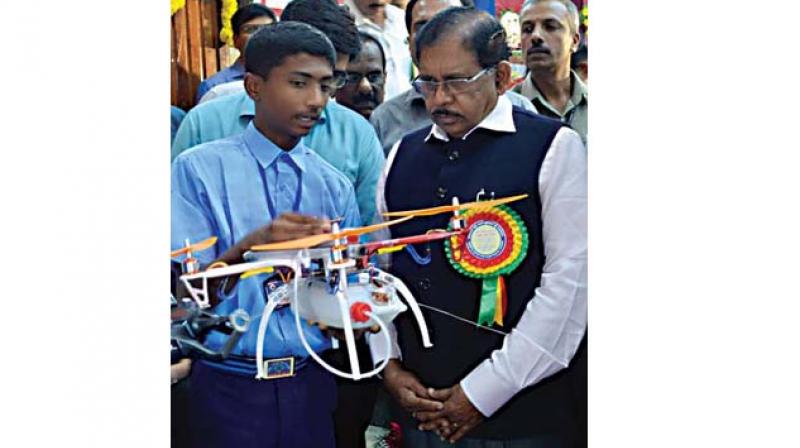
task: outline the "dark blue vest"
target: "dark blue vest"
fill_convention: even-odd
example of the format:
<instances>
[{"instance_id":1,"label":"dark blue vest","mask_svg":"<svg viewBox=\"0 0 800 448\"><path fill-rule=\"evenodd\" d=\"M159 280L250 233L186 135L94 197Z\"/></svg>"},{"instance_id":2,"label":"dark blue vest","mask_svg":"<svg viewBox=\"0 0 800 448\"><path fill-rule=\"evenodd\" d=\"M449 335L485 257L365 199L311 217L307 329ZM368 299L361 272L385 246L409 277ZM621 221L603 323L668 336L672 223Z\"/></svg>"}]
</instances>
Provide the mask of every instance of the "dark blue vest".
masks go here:
<instances>
[{"instance_id":1,"label":"dark blue vest","mask_svg":"<svg viewBox=\"0 0 800 448\"><path fill-rule=\"evenodd\" d=\"M525 193L529 194L529 198L509 204L523 219L528 230L530 243L527 257L513 273L505 277L508 296L508 309L502 330L507 333L515 326L539 284L545 259L542 244L541 204L538 187L538 178L542 162L561 123L514 108L513 116L517 133L505 133L482 129L475 130L465 141L460 139L443 142L433 137L425 143L430 127L412 133L402 140L387 179L385 191L388 209L394 211L450 204L454 195L463 203L473 201L481 189L497 198ZM424 385L438 388L453 386L502 344L502 336L423 308L434 346L430 349L423 348L414 321L405 313L396 320L404 365L419 376ZM533 436L553 436L561 439L575 430L575 411L567 377L569 368L521 392L468 436L493 439L506 439ZM396 253L392 260L392 272L404 280L419 301L475 322L478 315L481 281L463 276L449 265L441 241L430 244L430 265L418 265L406 251ZM430 229L447 227L451 213L417 218L391 228L394 237L426 233ZM415 248L423 255L427 254L425 246L419 245Z\"/></svg>"}]
</instances>

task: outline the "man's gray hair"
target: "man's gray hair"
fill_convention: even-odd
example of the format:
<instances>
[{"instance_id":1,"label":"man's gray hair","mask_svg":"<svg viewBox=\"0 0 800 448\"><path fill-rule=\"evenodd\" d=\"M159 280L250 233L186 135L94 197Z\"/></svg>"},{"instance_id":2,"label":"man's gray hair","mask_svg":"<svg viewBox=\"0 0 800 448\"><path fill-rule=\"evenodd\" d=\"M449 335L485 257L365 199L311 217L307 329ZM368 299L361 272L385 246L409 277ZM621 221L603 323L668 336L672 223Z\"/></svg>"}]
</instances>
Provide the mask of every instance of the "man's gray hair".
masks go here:
<instances>
[{"instance_id":1,"label":"man's gray hair","mask_svg":"<svg viewBox=\"0 0 800 448\"><path fill-rule=\"evenodd\" d=\"M550 2L560 3L565 6L570 16L570 31L573 33L577 33L579 28L580 15L576 6L572 0L525 0L520 10L520 16L522 15L523 11L529 7L539 3Z\"/></svg>"}]
</instances>

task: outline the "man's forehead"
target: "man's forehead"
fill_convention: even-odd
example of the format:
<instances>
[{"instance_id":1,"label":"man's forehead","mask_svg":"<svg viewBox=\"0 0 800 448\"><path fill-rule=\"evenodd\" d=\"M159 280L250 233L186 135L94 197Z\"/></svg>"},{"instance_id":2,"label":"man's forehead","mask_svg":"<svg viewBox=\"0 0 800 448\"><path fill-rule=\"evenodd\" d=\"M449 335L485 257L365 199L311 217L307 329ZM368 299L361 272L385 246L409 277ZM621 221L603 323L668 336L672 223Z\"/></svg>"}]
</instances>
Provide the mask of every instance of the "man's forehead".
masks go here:
<instances>
[{"instance_id":1,"label":"man's forehead","mask_svg":"<svg viewBox=\"0 0 800 448\"><path fill-rule=\"evenodd\" d=\"M566 6L557 1L543 1L545 2L536 3L525 8L522 12L520 19L521 22L526 22L541 21L549 19L553 19L568 24L570 19L570 15Z\"/></svg>"},{"instance_id":2,"label":"man's forehead","mask_svg":"<svg viewBox=\"0 0 800 448\"><path fill-rule=\"evenodd\" d=\"M376 64L382 67L382 53L377 43L370 39L363 39L361 51L359 53L348 65L348 69L352 68L356 66L363 67L371 66Z\"/></svg>"},{"instance_id":3,"label":"man's forehead","mask_svg":"<svg viewBox=\"0 0 800 448\"><path fill-rule=\"evenodd\" d=\"M421 75L431 76L435 75L442 76L446 76L450 74L456 74L465 75L481 68L474 52L465 47L463 33L456 30L443 37L435 43L422 49L419 69ZM432 58L430 55L432 51L437 51L438 55ZM449 57L441 57L441 54L445 54Z\"/></svg>"},{"instance_id":4,"label":"man's forehead","mask_svg":"<svg viewBox=\"0 0 800 448\"><path fill-rule=\"evenodd\" d=\"M316 56L305 53L291 55L286 57L282 63L273 69L292 74L301 74L305 76L309 76L315 78L323 78L332 76L333 70L328 60L321 56Z\"/></svg>"}]
</instances>

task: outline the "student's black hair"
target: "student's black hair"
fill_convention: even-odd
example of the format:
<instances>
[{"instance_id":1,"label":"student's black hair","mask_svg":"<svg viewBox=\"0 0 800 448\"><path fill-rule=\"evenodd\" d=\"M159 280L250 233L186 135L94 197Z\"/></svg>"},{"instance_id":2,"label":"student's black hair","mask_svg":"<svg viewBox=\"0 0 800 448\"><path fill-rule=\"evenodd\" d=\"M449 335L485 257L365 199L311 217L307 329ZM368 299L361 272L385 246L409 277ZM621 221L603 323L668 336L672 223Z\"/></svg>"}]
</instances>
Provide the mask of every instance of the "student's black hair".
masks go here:
<instances>
[{"instance_id":1,"label":"student's black hair","mask_svg":"<svg viewBox=\"0 0 800 448\"><path fill-rule=\"evenodd\" d=\"M381 55L382 65L384 72L386 69L386 55L383 46L378 38L368 32L363 31L359 29L359 35L361 43L363 49L364 44L368 41L372 42L377 46L379 50Z\"/></svg>"},{"instance_id":2,"label":"student's black hair","mask_svg":"<svg viewBox=\"0 0 800 448\"><path fill-rule=\"evenodd\" d=\"M405 15L405 22L408 33L411 34L412 22L412 17L413 9L419 0L411 0L406 4ZM474 2L471 0L461 0L462 6L467 7L474 7Z\"/></svg>"},{"instance_id":3,"label":"student's black hair","mask_svg":"<svg viewBox=\"0 0 800 448\"><path fill-rule=\"evenodd\" d=\"M319 29L331 40L336 52L348 55L351 59L357 55L361 46L356 25L352 14L344 8L339 6L334 0L293 0L284 9L281 16L281 21L290 21L303 22Z\"/></svg>"},{"instance_id":4,"label":"student's black hair","mask_svg":"<svg viewBox=\"0 0 800 448\"><path fill-rule=\"evenodd\" d=\"M458 33L464 36L462 44L466 50L471 50L475 54L479 64L483 68L490 67L510 58L510 51L507 44L505 31L499 22L489 14L481 10L465 7L452 7L438 13L416 33L416 60L421 62L421 50L435 44L443 37Z\"/></svg>"},{"instance_id":5,"label":"student's black hair","mask_svg":"<svg viewBox=\"0 0 800 448\"><path fill-rule=\"evenodd\" d=\"M277 17L273 10L264 5L256 3L252 3L241 7L235 12L231 18L231 26L234 36L238 36L242 25L253 19L264 16L270 17L273 23L278 21Z\"/></svg>"},{"instance_id":6,"label":"student's black hair","mask_svg":"<svg viewBox=\"0 0 800 448\"><path fill-rule=\"evenodd\" d=\"M245 67L246 71L266 78L272 69L282 64L285 58L301 53L322 57L334 67L336 59L336 54L333 46L329 39L319 30L305 23L286 21L283 21L263 27L250 37L245 49Z\"/></svg>"}]
</instances>

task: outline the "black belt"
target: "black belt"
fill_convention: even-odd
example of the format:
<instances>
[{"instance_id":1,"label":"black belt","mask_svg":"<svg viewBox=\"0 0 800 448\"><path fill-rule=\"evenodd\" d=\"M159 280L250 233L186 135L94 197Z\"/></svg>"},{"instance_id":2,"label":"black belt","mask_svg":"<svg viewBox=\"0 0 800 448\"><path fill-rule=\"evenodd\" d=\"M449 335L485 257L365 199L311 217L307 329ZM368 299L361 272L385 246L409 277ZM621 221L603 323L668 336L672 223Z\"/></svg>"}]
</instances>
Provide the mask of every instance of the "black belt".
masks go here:
<instances>
[{"instance_id":1,"label":"black belt","mask_svg":"<svg viewBox=\"0 0 800 448\"><path fill-rule=\"evenodd\" d=\"M279 358L266 358L262 360L265 364L266 379L274 379L294 376L297 372L305 367L309 364L309 357L288 356ZM207 360L200 360L205 364L218 370L237 375L254 377L257 372L257 359L240 355L235 355L231 354L223 361L219 362Z\"/></svg>"}]
</instances>

